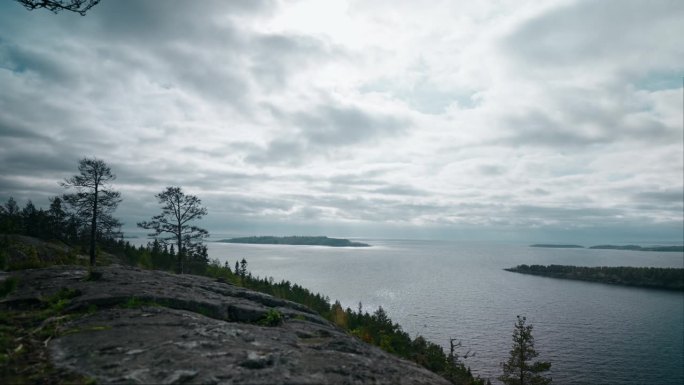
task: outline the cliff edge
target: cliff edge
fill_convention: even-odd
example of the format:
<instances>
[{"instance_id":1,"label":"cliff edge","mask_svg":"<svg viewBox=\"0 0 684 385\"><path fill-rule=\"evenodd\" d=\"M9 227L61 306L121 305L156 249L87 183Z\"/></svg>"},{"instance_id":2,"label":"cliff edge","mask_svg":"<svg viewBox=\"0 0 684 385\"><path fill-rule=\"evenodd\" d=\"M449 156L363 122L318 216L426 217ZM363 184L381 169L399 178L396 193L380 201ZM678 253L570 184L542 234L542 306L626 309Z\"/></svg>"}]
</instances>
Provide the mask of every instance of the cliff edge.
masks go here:
<instances>
[{"instance_id":1,"label":"cliff edge","mask_svg":"<svg viewBox=\"0 0 684 385\"><path fill-rule=\"evenodd\" d=\"M61 298L57 302L69 316L62 318L56 337L46 341L50 361L59 369L77 373L100 383L231 384L449 384L445 379L413 363L390 355L349 335L304 306L201 276L183 275L113 265L97 269L101 276L89 276L87 270L81 267L65 266L11 272L17 280L16 288L0 302L3 312L25 308L45 302L47 298Z\"/></svg>"}]
</instances>

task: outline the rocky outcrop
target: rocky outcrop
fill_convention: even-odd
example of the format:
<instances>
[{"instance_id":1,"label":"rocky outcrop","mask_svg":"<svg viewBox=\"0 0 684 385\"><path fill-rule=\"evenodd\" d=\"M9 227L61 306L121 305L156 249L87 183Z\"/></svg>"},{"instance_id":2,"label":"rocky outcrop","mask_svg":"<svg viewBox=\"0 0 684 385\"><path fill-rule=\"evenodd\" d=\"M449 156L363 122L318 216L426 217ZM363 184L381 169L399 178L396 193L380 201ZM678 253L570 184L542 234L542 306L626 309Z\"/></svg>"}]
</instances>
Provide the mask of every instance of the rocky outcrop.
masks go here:
<instances>
[{"instance_id":1,"label":"rocky outcrop","mask_svg":"<svg viewBox=\"0 0 684 385\"><path fill-rule=\"evenodd\" d=\"M392 356L347 334L304 306L199 276L177 275L118 266L98 268L102 275L97 281L87 280L87 270L74 267L56 267L15 272L19 282L17 289L1 302L6 307L20 307L68 292L70 297L65 311L81 314L64 325L62 334L49 342L50 357L57 367L69 369L93 378L99 383L154 383L177 384L183 383L244 384L448 384L444 379L412 363ZM276 310L282 317L282 322L267 322Z\"/></svg>"}]
</instances>

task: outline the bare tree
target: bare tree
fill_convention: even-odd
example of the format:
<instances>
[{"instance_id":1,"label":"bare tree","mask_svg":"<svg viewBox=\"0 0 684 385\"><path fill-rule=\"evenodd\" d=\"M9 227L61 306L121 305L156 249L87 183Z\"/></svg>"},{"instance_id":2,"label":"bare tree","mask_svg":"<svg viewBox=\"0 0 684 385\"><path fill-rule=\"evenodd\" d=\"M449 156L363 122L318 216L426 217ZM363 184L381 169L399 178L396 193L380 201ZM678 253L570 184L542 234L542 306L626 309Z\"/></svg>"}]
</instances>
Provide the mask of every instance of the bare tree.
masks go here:
<instances>
[{"instance_id":1,"label":"bare tree","mask_svg":"<svg viewBox=\"0 0 684 385\"><path fill-rule=\"evenodd\" d=\"M159 239L162 244L176 243L178 252L177 257L177 272L182 274L184 267L184 257L193 255L201 251L203 239L208 236L207 230L191 225L190 222L201 219L207 212L206 208L201 206L201 200L195 196L184 194L180 187L167 187L166 190L156 195L159 203L162 207L162 213L153 217L151 221L138 222L139 227L155 231L148 235Z\"/></svg>"},{"instance_id":2,"label":"bare tree","mask_svg":"<svg viewBox=\"0 0 684 385\"><path fill-rule=\"evenodd\" d=\"M42 8L47 9L55 13L64 10L74 12L80 14L81 16L85 16L86 12L99 3L101 0L15 0L29 10L32 10Z\"/></svg>"},{"instance_id":3,"label":"bare tree","mask_svg":"<svg viewBox=\"0 0 684 385\"><path fill-rule=\"evenodd\" d=\"M117 178L111 171L110 167L102 160L85 158L80 160L78 166L79 174L65 180L61 185L67 189L76 189L75 193L63 194L63 199L75 212L76 217L80 219L82 223L90 223L90 266L95 267L95 246L98 233L103 234L112 234L121 226L120 222L111 215L121 201L120 193L111 189L108 185Z\"/></svg>"}]
</instances>

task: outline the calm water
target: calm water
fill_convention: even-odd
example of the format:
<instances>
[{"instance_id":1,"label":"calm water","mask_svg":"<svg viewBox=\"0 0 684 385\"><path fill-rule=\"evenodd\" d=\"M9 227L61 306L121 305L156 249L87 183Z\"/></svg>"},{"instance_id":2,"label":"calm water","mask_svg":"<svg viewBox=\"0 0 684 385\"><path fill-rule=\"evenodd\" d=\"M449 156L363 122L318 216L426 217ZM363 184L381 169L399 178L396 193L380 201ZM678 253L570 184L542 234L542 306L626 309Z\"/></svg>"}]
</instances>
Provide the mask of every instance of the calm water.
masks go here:
<instances>
[{"instance_id":1,"label":"calm water","mask_svg":"<svg viewBox=\"0 0 684 385\"><path fill-rule=\"evenodd\" d=\"M380 306L412 336L419 334L446 347L450 337L462 340L462 355L470 350L470 355L465 361L475 373L493 380L500 372L499 363L507 358L516 315L523 314L534 327L533 333L540 358L552 362L552 376L557 384L684 384L684 294L679 293L537 277L507 272L501 269L521 264L564 264L590 266L635 266L684 267L684 254L669 253L574 249L545 249L516 245L420 241L362 240L374 246L370 248L334 248L303 246L248 245L209 243L210 256L234 264L237 259L247 258L252 274L290 280L354 309L362 302L364 309L371 311Z\"/></svg>"}]
</instances>

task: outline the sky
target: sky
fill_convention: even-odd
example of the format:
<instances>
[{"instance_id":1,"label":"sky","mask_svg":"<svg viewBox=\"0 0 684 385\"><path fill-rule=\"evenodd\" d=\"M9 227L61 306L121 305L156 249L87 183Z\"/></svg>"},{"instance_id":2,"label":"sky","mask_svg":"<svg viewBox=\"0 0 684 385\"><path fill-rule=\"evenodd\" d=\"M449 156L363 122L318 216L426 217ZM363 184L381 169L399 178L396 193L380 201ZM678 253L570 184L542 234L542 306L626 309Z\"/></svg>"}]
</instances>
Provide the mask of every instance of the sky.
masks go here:
<instances>
[{"instance_id":1,"label":"sky","mask_svg":"<svg viewBox=\"0 0 684 385\"><path fill-rule=\"evenodd\" d=\"M13 0L0 3L0 196L47 207L49 197L64 193L58 182L76 173L79 158L96 157L110 165L117 178L113 185L124 197L116 213L128 234L137 231L135 224L159 212L154 196L168 186L179 186L200 198L209 213L199 224L214 234L253 235L317 235L422 239L548 241L683 242L684 178L683 78L684 72L684 2L675 0L513 1L306 0L162 1L103 0L85 15L26 10Z\"/></svg>"}]
</instances>

